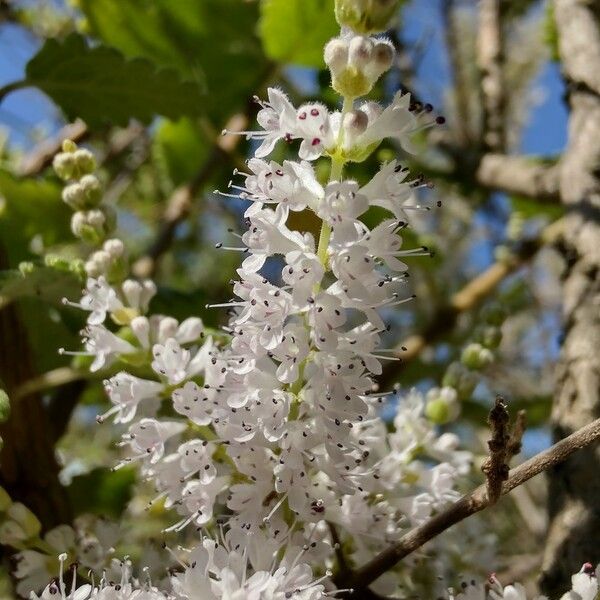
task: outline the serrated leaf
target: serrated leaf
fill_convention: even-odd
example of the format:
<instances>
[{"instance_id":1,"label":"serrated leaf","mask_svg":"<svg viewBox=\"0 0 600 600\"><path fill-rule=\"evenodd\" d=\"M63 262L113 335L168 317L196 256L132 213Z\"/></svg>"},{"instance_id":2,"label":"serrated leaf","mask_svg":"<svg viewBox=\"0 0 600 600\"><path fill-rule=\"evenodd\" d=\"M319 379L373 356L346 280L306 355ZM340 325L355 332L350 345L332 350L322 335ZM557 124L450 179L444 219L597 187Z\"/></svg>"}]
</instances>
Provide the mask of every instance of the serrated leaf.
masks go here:
<instances>
[{"instance_id":1,"label":"serrated leaf","mask_svg":"<svg viewBox=\"0 0 600 600\"><path fill-rule=\"evenodd\" d=\"M175 119L183 115L196 115L201 112L202 100L198 85L191 82L182 82L177 71L166 69L157 70L153 64L143 59L128 60L115 49L102 46L90 48L82 36L74 33L61 42L50 38L26 66L26 79L28 84L38 87L58 104L69 119L80 117L91 127L104 124L125 125L133 118L148 124L156 114Z\"/></svg>"},{"instance_id":2,"label":"serrated leaf","mask_svg":"<svg viewBox=\"0 0 600 600\"><path fill-rule=\"evenodd\" d=\"M339 28L334 15L334 0L262 0L261 5L261 19L259 25L259 29L266 55L270 58L279 61L309 67L324 68L323 48L327 41L339 33Z\"/></svg>"},{"instance_id":3,"label":"serrated leaf","mask_svg":"<svg viewBox=\"0 0 600 600\"><path fill-rule=\"evenodd\" d=\"M158 66L175 68L186 79L196 81L205 93L206 113L222 128L228 116L241 107L255 93L258 81L265 76L266 62L255 30L258 17L257 3L231 0L78 0L86 19L89 33L130 57L146 57Z\"/></svg>"},{"instance_id":4,"label":"serrated leaf","mask_svg":"<svg viewBox=\"0 0 600 600\"><path fill-rule=\"evenodd\" d=\"M80 291L81 285L78 278L71 272L46 266L32 266L25 273L19 270L12 270L0 271L0 298L4 302L26 297L38 298L48 303L59 303L63 297L76 297Z\"/></svg>"}]
</instances>

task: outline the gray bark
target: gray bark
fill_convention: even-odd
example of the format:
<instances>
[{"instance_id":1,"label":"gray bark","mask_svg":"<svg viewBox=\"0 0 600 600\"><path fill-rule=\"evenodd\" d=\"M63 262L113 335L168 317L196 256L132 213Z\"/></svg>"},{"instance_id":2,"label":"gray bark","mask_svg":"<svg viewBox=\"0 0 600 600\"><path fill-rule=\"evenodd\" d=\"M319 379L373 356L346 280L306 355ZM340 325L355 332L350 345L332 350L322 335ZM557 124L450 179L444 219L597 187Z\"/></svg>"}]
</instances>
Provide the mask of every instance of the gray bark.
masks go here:
<instances>
[{"instance_id":1,"label":"gray bark","mask_svg":"<svg viewBox=\"0 0 600 600\"><path fill-rule=\"evenodd\" d=\"M559 187L561 199L568 211L561 250L565 261L563 310L564 338L557 378L552 419L554 438L562 438L600 416L600 83L600 6L589 0L555 0L554 5L559 37L559 46L570 108L568 147L559 164ZM584 562L600 563L600 447L586 448L549 473L549 530L543 565L542 590L551 597L557 597L568 589L571 574L579 570Z\"/></svg>"}]
</instances>

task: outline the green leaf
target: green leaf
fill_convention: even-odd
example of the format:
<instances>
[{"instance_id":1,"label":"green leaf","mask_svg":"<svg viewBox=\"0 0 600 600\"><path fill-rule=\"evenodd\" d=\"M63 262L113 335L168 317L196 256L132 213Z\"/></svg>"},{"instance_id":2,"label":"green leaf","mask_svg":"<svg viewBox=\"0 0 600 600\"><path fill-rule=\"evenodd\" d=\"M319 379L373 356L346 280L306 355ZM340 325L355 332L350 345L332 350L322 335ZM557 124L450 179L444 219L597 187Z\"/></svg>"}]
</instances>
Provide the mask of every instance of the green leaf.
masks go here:
<instances>
[{"instance_id":1,"label":"green leaf","mask_svg":"<svg viewBox=\"0 0 600 600\"><path fill-rule=\"evenodd\" d=\"M0 388L0 423L3 423L7 421L10 415L10 400L8 395L6 391Z\"/></svg>"},{"instance_id":2,"label":"green leaf","mask_svg":"<svg viewBox=\"0 0 600 600\"><path fill-rule=\"evenodd\" d=\"M155 159L162 169L173 187L189 181L195 176L206 159L210 143L197 124L189 118L183 118L178 121L165 121L160 124L154 137L153 154Z\"/></svg>"},{"instance_id":3,"label":"green leaf","mask_svg":"<svg viewBox=\"0 0 600 600\"><path fill-rule=\"evenodd\" d=\"M61 201L61 187L56 180L32 179L19 179L7 172L0 169L0 239L12 266L16 266L19 262L32 257L29 245L34 235L41 240L45 248L63 241L72 241L70 226L71 210Z\"/></svg>"},{"instance_id":4,"label":"green leaf","mask_svg":"<svg viewBox=\"0 0 600 600\"><path fill-rule=\"evenodd\" d=\"M140 59L128 60L114 49L101 46L89 48L82 36L72 33L62 42L50 38L26 66L26 82L41 89L59 105L69 119L80 117L93 127L105 123L113 125L126 125L132 117L148 124L157 113L173 119L183 115L194 115L200 113L202 101L198 85L190 82L182 82L176 71L164 69L157 71L154 65L148 61Z\"/></svg>"},{"instance_id":5,"label":"green leaf","mask_svg":"<svg viewBox=\"0 0 600 600\"><path fill-rule=\"evenodd\" d=\"M334 0L261 0L261 19L259 25L259 29L266 55L270 58L279 61L309 67L324 68L323 48L327 41L339 33L339 28L334 15Z\"/></svg>"},{"instance_id":6,"label":"green leaf","mask_svg":"<svg viewBox=\"0 0 600 600\"><path fill-rule=\"evenodd\" d=\"M59 303L63 297L77 297L80 292L81 285L79 279L72 273L66 270L45 266L38 266L28 263L27 269L0 271L0 297L3 303L25 297L33 297L51 303Z\"/></svg>"},{"instance_id":7,"label":"green leaf","mask_svg":"<svg viewBox=\"0 0 600 600\"><path fill-rule=\"evenodd\" d=\"M519 212L526 218L533 218L546 216L552 221L557 219L565 214L565 207L559 203L544 202L520 196L513 195L510 198L512 209Z\"/></svg>"},{"instance_id":8,"label":"green leaf","mask_svg":"<svg viewBox=\"0 0 600 600\"><path fill-rule=\"evenodd\" d=\"M145 57L158 66L174 68L186 79L195 81L206 94L204 101L207 114L219 123L218 130L222 128L227 117L238 109L257 91L257 83L263 76L267 65L255 32L258 15L257 3L231 0L78 0L86 19L89 33L130 57Z\"/></svg>"},{"instance_id":9,"label":"green leaf","mask_svg":"<svg viewBox=\"0 0 600 600\"><path fill-rule=\"evenodd\" d=\"M74 478L67 489L73 508L76 514L88 513L115 518L118 518L132 495L132 488L135 481L135 470L131 468L123 468L115 472L104 468L97 468L88 473Z\"/></svg>"}]
</instances>

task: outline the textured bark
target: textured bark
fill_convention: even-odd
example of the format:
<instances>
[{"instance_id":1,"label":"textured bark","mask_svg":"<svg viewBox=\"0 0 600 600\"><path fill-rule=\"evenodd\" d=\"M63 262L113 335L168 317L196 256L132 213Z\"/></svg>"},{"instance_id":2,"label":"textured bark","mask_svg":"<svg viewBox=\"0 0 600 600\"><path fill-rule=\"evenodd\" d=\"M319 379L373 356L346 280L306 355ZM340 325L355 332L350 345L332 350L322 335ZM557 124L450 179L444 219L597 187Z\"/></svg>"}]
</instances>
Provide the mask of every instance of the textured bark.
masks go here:
<instances>
[{"instance_id":1,"label":"textured bark","mask_svg":"<svg viewBox=\"0 0 600 600\"><path fill-rule=\"evenodd\" d=\"M477 183L483 187L501 191L508 194L514 194L534 199L542 202L555 203L559 201L559 168L554 165L550 166L536 163L531 158L498 154L488 154L483 156L476 174Z\"/></svg>"},{"instance_id":2,"label":"textured bark","mask_svg":"<svg viewBox=\"0 0 600 600\"><path fill-rule=\"evenodd\" d=\"M0 434L4 443L0 457L0 483L15 501L20 501L33 511L46 529L62 523L70 522L70 511L65 491L58 479L58 467L54 451L54 432L45 412L40 394L29 394L15 401L11 399L11 414L9 420L0 427ZM24 382L32 377L33 371L25 328L20 319L16 306L13 302L0 311L0 377L9 396ZM4 267L2 252L0 247L0 268Z\"/></svg>"},{"instance_id":3,"label":"textured bark","mask_svg":"<svg viewBox=\"0 0 600 600\"><path fill-rule=\"evenodd\" d=\"M555 439L562 438L600 415L600 100L598 79L600 71L600 6L589 0L555 0L555 12L559 34L559 45L571 112L569 123L569 142L560 164L559 184L561 199L568 209L562 251L566 264L564 276L564 339L558 373L552 420ZM599 563L600 556L600 447L585 449L549 473L549 530L543 565L542 589L552 597L557 597L569 588L570 575L578 570L584 562Z\"/></svg>"},{"instance_id":4,"label":"textured bark","mask_svg":"<svg viewBox=\"0 0 600 600\"><path fill-rule=\"evenodd\" d=\"M491 151L502 151L505 147L505 101L502 65L503 65L503 46L502 25L500 13L500 0L479 0L479 22L477 40L477 60L481 75L481 83L483 118L483 141L485 149Z\"/></svg>"}]
</instances>

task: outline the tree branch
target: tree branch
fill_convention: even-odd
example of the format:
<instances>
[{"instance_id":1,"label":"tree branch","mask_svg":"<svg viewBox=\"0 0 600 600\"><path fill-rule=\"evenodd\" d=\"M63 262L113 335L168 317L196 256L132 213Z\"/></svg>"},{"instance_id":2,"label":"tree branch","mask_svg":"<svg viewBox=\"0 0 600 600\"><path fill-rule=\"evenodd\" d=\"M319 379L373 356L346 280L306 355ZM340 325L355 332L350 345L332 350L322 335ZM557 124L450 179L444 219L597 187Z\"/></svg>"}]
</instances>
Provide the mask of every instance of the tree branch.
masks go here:
<instances>
[{"instance_id":1,"label":"tree branch","mask_svg":"<svg viewBox=\"0 0 600 600\"><path fill-rule=\"evenodd\" d=\"M486 188L495 190L510 194L518 195L544 202L559 203L559 169L557 165L550 166L534 163L531 158L504 155L500 154L488 154L483 156L476 173L476 179L478 184Z\"/></svg>"},{"instance_id":2,"label":"tree branch","mask_svg":"<svg viewBox=\"0 0 600 600\"><path fill-rule=\"evenodd\" d=\"M479 17L477 41L477 61L481 74L481 86L483 117L483 145L487 150L498 151L504 150L506 145L505 126L505 89L502 65L504 57L501 15L499 0L479 0Z\"/></svg>"},{"instance_id":3,"label":"tree branch","mask_svg":"<svg viewBox=\"0 0 600 600\"><path fill-rule=\"evenodd\" d=\"M78 120L61 128L53 138L43 141L30 152L24 156L18 169L19 176L25 177L37 175L52 163L54 156L60 151L63 140L69 139L75 142L83 141L90 133L84 121Z\"/></svg>"},{"instance_id":4,"label":"tree branch","mask_svg":"<svg viewBox=\"0 0 600 600\"><path fill-rule=\"evenodd\" d=\"M390 361L384 368L383 372L378 381L380 387L387 388L391 386L403 368L403 364L419 355L430 344L453 330L460 314L475 307L486 297L493 292L502 280L522 266L536 254L540 247L546 244L555 242L559 236L564 222L560 219L547 227L538 238L528 240L522 243L511 261L498 261L468 283L460 290L452 296L449 303L440 307L436 312L427 327L420 333L414 334L405 339L397 346L396 357L401 359L402 363Z\"/></svg>"},{"instance_id":5,"label":"tree branch","mask_svg":"<svg viewBox=\"0 0 600 600\"><path fill-rule=\"evenodd\" d=\"M400 541L386 549L365 565L354 572L349 584L355 591L363 589L403 559L455 524L484 509L491 504L485 483L463 497L446 509L406 534ZM502 486L501 495L505 495L531 478L560 463L579 450L600 441L600 419L598 419L511 470L508 478ZM349 580L345 580L342 584L347 585Z\"/></svg>"}]
</instances>

